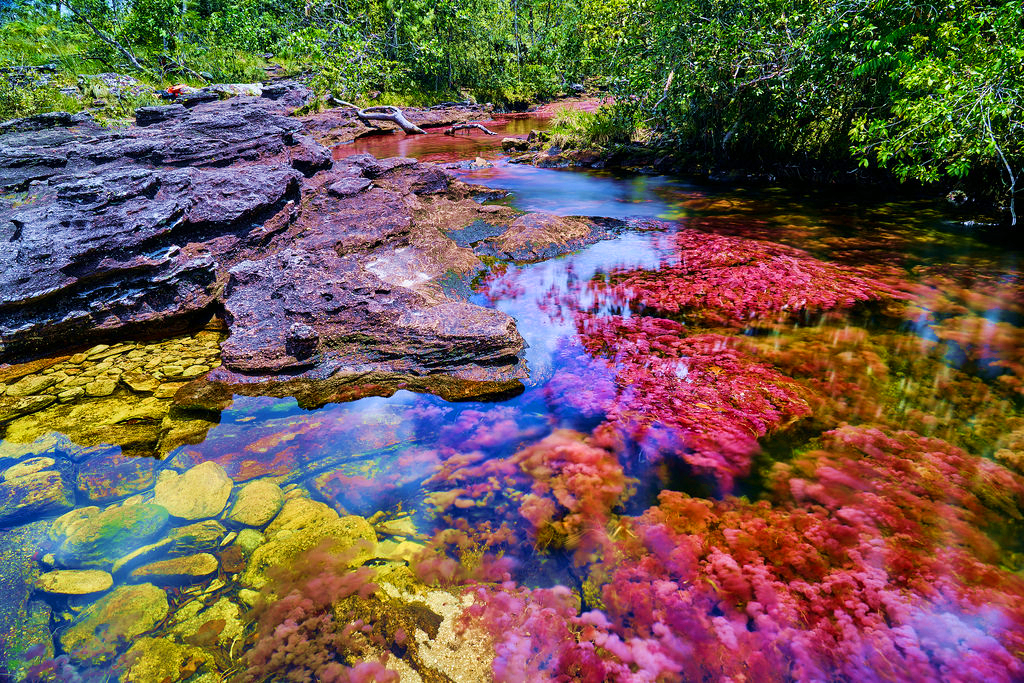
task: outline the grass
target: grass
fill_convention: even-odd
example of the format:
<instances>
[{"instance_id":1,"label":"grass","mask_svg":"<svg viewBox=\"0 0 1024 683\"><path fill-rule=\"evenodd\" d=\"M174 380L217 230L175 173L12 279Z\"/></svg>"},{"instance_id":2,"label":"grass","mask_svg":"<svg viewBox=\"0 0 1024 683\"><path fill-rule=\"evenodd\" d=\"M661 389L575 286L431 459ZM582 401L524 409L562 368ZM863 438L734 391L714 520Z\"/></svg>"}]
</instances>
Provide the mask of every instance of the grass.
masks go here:
<instances>
[{"instance_id":1,"label":"grass","mask_svg":"<svg viewBox=\"0 0 1024 683\"><path fill-rule=\"evenodd\" d=\"M609 107L600 107L594 113L570 108L564 108L557 111L553 119L550 131L552 146L563 148L582 148L603 147L616 143L629 143L632 134L615 118L613 110Z\"/></svg>"}]
</instances>

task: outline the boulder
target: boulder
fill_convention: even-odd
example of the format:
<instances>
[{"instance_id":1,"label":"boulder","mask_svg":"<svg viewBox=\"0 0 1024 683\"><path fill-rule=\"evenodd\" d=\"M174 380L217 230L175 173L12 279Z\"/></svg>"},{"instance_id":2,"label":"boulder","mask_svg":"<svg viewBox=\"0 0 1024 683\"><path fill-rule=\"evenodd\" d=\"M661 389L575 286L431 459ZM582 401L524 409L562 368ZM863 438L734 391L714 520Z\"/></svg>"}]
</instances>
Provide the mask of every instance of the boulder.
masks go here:
<instances>
[{"instance_id":1,"label":"boulder","mask_svg":"<svg viewBox=\"0 0 1024 683\"><path fill-rule=\"evenodd\" d=\"M519 138L507 137L502 140L501 145L502 150L506 152L517 151L527 151L531 144L526 140Z\"/></svg>"},{"instance_id":2,"label":"boulder","mask_svg":"<svg viewBox=\"0 0 1024 683\"><path fill-rule=\"evenodd\" d=\"M170 470L165 470L161 473L154 490L154 503L162 506L173 516L188 520L194 520L218 516L224 508L233 488L233 483L221 466L213 462L205 462L190 469L181 475Z\"/></svg>"},{"instance_id":3,"label":"boulder","mask_svg":"<svg viewBox=\"0 0 1024 683\"><path fill-rule=\"evenodd\" d=\"M65 567L110 569L118 558L147 543L166 528L169 518L167 510L159 505L146 504L111 507L100 513L88 517L70 529L70 533L59 546L56 555L58 564Z\"/></svg>"},{"instance_id":4,"label":"boulder","mask_svg":"<svg viewBox=\"0 0 1024 683\"><path fill-rule=\"evenodd\" d=\"M236 501L228 514L227 520L240 525L254 527L262 527L273 519L281 509L284 502L284 495L280 487L276 483L266 480L256 480L243 486Z\"/></svg>"},{"instance_id":5,"label":"boulder","mask_svg":"<svg viewBox=\"0 0 1024 683\"><path fill-rule=\"evenodd\" d=\"M59 636L62 649L77 659L86 661L98 657L113 655L126 643L151 630L167 616L169 605L165 591L151 584L147 584L119 587L84 609L79 618Z\"/></svg>"},{"instance_id":6,"label":"boulder","mask_svg":"<svg viewBox=\"0 0 1024 683\"><path fill-rule=\"evenodd\" d=\"M320 171L328 169L334 164L330 150L306 135L294 134L290 136L289 142L292 146L288 150L291 166L309 178Z\"/></svg>"}]
</instances>

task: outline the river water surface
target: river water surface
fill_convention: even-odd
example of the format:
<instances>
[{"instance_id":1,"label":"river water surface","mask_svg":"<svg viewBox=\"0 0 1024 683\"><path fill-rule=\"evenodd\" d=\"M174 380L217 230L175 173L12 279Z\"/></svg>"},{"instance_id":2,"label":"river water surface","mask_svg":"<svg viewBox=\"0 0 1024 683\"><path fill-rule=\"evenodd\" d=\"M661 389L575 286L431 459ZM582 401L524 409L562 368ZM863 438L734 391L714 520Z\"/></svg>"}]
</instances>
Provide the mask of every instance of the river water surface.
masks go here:
<instances>
[{"instance_id":1,"label":"river water surface","mask_svg":"<svg viewBox=\"0 0 1024 683\"><path fill-rule=\"evenodd\" d=\"M426 546L444 551L459 567L435 561L419 578L471 586L478 599L471 618L496 644L495 676L502 680L1024 680L1024 536L1024 263L1021 251L990 245L955 226L932 201L843 198L835 193L702 186L672 177L533 167L508 163L498 145L503 134L524 134L544 120L520 119L491 124L500 135L370 137L335 152L411 156L443 162L485 157L494 167L456 171L464 180L511 192L502 202L521 210L623 219L613 236L558 259L496 267L476 280L473 300L511 314L525 340L529 377L521 394L505 401L453 403L407 392L304 410L292 399L238 397L193 442L176 446L154 468L184 468L210 460L222 465L237 485L265 476L341 511L370 519L391 556L411 558ZM80 608L50 597L53 625L65 628ZM112 468L134 445L111 438Z\"/></svg>"}]
</instances>

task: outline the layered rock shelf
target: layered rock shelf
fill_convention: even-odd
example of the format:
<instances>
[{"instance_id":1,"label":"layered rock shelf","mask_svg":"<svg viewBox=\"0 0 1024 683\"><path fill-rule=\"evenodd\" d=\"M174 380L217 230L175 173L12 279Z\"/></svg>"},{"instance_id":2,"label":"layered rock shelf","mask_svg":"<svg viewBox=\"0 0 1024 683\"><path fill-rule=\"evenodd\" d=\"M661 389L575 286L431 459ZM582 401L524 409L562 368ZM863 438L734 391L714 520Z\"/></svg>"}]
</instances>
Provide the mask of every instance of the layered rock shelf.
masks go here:
<instances>
[{"instance_id":1,"label":"layered rock shelf","mask_svg":"<svg viewBox=\"0 0 1024 683\"><path fill-rule=\"evenodd\" d=\"M135 127L103 129L86 116L44 115L5 124L0 140L0 245L0 363L23 363L62 351L188 332L218 316L227 328L216 370L204 362L180 369L179 380L206 380L181 394L183 408L216 409L231 392L296 396L308 406L364 393L387 393L403 387L457 398L514 393L526 372L520 361L524 343L509 315L468 302L468 281L485 268L481 258L535 259L570 250L606 234L606 226L542 215L521 217L508 207L490 207L473 200L479 192L435 165L405 158L377 159L364 153L336 162L320 141L350 140L362 126L344 109L299 118L288 114L309 98L298 85L220 101L139 109ZM136 392L160 378L134 367L132 373L66 382L60 373L22 378L0 397L0 423L78 397L111 395L119 386ZM486 113L469 106L462 111L416 110L409 117L422 124L448 123ZM488 226L480 240L468 243L464 231L475 224Z\"/></svg>"}]
</instances>

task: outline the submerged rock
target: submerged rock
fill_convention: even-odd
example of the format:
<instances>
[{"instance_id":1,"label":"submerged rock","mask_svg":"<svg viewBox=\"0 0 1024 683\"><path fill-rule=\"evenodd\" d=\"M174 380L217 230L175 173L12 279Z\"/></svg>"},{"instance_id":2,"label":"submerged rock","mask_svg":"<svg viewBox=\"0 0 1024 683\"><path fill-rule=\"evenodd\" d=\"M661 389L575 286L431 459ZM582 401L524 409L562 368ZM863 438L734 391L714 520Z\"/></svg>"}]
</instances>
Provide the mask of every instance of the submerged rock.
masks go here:
<instances>
[{"instance_id":1,"label":"submerged rock","mask_svg":"<svg viewBox=\"0 0 1024 683\"><path fill-rule=\"evenodd\" d=\"M87 660L91 658L113 655L123 644L151 630L166 617L169 607L166 593L161 589L148 583L118 588L86 608L75 622L59 636L62 649L77 659Z\"/></svg>"},{"instance_id":2,"label":"submerged rock","mask_svg":"<svg viewBox=\"0 0 1024 683\"><path fill-rule=\"evenodd\" d=\"M36 582L36 588L42 592L60 595L85 595L102 592L111 588L113 584L113 578L110 573L100 570L55 570L41 575Z\"/></svg>"},{"instance_id":3,"label":"submerged rock","mask_svg":"<svg viewBox=\"0 0 1024 683\"><path fill-rule=\"evenodd\" d=\"M208 553L198 554L158 561L140 567L131 573L131 578L137 580L147 580L162 584L171 583L185 583L199 580L217 572L219 565L218 558Z\"/></svg>"},{"instance_id":4,"label":"submerged rock","mask_svg":"<svg viewBox=\"0 0 1024 683\"><path fill-rule=\"evenodd\" d=\"M253 527L261 527L266 524L278 514L284 502L284 496L279 485L266 479L248 483L242 488L236 501L228 514L228 520L237 524Z\"/></svg>"},{"instance_id":5,"label":"submerged rock","mask_svg":"<svg viewBox=\"0 0 1024 683\"><path fill-rule=\"evenodd\" d=\"M223 510L231 494L233 483L221 466L213 462L205 462L190 469L181 475L167 469L161 473L154 490L154 503L162 506L173 516L189 520L203 519L216 516Z\"/></svg>"},{"instance_id":6,"label":"submerged rock","mask_svg":"<svg viewBox=\"0 0 1024 683\"><path fill-rule=\"evenodd\" d=\"M242 608L228 598L222 597L206 609L200 600L190 602L177 611L174 618L175 624L169 630L184 642L207 645L216 643L222 646L230 646L234 639L243 633L245 626L242 620Z\"/></svg>"},{"instance_id":7,"label":"submerged rock","mask_svg":"<svg viewBox=\"0 0 1024 683\"><path fill-rule=\"evenodd\" d=\"M158 557L190 555L197 552L217 549L228 531L216 520L207 520L172 530L155 542L140 547L114 561L111 572L117 575Z\"/></svg>"},{"instance_id":8,"label":"submerged rock","mask_svg":"<svg viewBox=\"0 0 1024 683\"><path fill-rule=\"evenodd\" d=\"M371 526L364 518L356 516L341 517L327 505L305 498L296 498L286 502L278 516L266 529L267 543L255 549L240 580L243 585L254 588L262 588L268 581L267 572L273 567L288 564L305 551L316 546L322 541L329 538L336 541L338 551L350 550L354 553L350 563L357 566L372 556L372 549L376 542L376 536Z\"/></svg>"},{"instance_id":9,"label":"submerged rock","mask_svg":"<svg viewBox=\"0 0 1024 683\"><path fill-rule=\"evenodd\" d=\"M72 529L57 551L56 558L59 564L66 567L80 567L111 568L117 558L147 543L165 528L169 519L168 511L159 505L139 504L111 508L87 518Z\"/></svg>"},{"instance_id":10,"label":"submerged rock","mask_svg":"<svg viewBox=\"0 0 1024 683\"><path fill-rule=\"evenodd\" d=\"M57 469L51 469L57 462L50 458L36 458L8 468L0 475L0 526L11 526L18 522L32 520L66 511L74 507L74 497L73 488L68 485L65 474Z\"/></svg>"},{"instance_id":11,"label":"submerged rock","mask_svg":"<svg viewBox=\"0 0 1024 683\"><path fill-rule=\"evenodd\" d=\"M31 597L40 572L36 557L42 549L46 538L47 522L36 522L13 529L0 530L0 624L0 641L3 645L4 664L17 661L18 656L33 647L42 644L52 653L53 647L49 629L49 610L43 605L32 601Z\"/></svg>"},{"instance_id":12,"label":"submerged rock","mask_svg":"<svg viewBox=\"0 0 1024 683\"><path fill-rule=\"evenodd\" d=\"M178 644L169 639L147 637L137 640L122 658L126 668L124 679L127 683L173 683L190 679L191 675L202 667L213 665L213 656L198 647Z\"/></svg>"}]
</instances>

